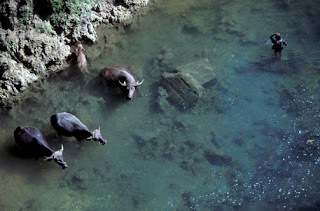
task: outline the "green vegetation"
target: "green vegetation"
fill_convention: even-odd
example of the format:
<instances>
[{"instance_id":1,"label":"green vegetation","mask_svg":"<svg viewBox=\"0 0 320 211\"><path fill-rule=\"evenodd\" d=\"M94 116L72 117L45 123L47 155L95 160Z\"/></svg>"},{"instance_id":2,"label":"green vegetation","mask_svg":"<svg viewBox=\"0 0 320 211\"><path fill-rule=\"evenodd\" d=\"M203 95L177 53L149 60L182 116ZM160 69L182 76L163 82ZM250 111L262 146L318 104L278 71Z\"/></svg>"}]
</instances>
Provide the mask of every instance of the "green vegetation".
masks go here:
<instances>
[{"instance_id":1,"label":"green vegetation","mask_svg":"<svg viewBox=\"0 0 320 211\"><path fill-rule=\"evenodd\" d=\"M91 10L92 7L102 1L100 0L23 0L15 7L10 6L9 2L5 2L0 4L0 27L5 29L13 27L14 23L14 18L17 17L20 23L27 26L33 18L35 14L43 20L49 21L55 30L64 28L68 22L77 24L81 22L81 21L85 21L86 17L90 16ZM41 28L40 25L36 27Z\"/></svg>"},{"instance_id":2,"label":"green vegetation","mask_svg":"<svg viewBox=\"0 0 320 211\"><path fill-rule=\"evenodd\" d=\"M37 23L35 27L36 29L43 33L46 33L47 35L51 35L53 30L51 25L49 24Z\"/></svg>"},{"instance_id":3,"label":"green vegetation","mask_svg":"<svg viewBox=\"0 0 320 211\"><path fill-rule=\"evenodd\" d=\"M49 0L52 8L52 15L50 16L50 20L53 26L58 28L63 26L68 16L71 15L79 16L82 14L91 12L89 11L85 5L92 5L96 4L101 1L99 0L66 0L68 1L62 0ZM77 23L80 21L76 19L75 22Z\"/></svg>"},{"instance_id":4,"label":"green vegetation","mask_svg":"<svg viewBox=\"0 0 320 211\"><path fill-rule=\"evenodd\" d=\"M23 6L19 8L19 14L21 17L20 21L24 22L22 23L27 23L29 21L33 14L33 8L31 7L25 6Z\"/></svg>"}]
</instances>

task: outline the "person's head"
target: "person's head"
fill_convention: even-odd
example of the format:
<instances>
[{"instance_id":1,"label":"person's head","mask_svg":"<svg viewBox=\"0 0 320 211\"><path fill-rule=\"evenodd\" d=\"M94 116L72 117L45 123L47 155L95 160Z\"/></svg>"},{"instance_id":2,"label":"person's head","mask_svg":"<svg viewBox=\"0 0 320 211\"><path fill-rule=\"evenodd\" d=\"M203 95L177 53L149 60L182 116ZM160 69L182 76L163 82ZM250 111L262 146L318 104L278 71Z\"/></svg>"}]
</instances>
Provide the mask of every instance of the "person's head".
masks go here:
<instances>
[{"instance_id":1,"label":"person's head","mask_svg":"<svg viewBox=\"0 0 320 211\"><path fill-rule=\"evenodd\" d=\"M276 37L275 35L276 40L280 40L281 39L280 34L281 33L275 33Z\"/></svg>"}]
</instances>

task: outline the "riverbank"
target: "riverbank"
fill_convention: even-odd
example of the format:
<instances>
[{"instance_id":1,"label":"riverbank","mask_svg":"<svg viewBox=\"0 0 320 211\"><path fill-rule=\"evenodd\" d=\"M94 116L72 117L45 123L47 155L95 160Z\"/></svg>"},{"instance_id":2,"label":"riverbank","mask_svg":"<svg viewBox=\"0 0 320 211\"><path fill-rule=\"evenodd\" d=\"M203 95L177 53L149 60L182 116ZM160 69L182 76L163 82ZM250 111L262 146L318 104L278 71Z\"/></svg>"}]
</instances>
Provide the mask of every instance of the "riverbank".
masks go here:
<instances>
[{"instance_id":1,"label":"riverbank","mask_svg":"<svg viewBox=\"0 0 320 211\"><path fill-rule=\"evenodd\" d=\"M96 30L98 26L103 24L105 29L110 30L110 35L111 41L106 44L114 45L125 30L124 28L130 26L138 17L147 13L159 0L146 0L102 1L98 0L62 1L45 0L47 2L27 0L23 1L14 0L3 2L0 6L0 83L0 106L2 111L8 111L17 103L19 103L22 96L21 94L32 87L41 85L41 81L65 67L74 63L74 45L80 42L90 44L99 42Z\"/></svg>"}]
</instances>

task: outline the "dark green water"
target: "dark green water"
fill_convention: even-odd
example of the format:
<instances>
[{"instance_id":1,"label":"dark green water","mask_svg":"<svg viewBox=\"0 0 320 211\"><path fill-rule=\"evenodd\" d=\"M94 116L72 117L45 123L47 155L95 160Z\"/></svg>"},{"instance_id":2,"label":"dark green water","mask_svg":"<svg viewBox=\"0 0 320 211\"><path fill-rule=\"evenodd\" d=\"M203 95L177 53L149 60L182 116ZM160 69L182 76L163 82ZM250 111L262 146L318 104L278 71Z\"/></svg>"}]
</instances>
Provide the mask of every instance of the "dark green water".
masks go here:
<instances>
[{"instance_id":1,"label":"dark green water","mask_svg":"<svg viewBox=\"0 0 320 211\"><path fill-rule=\"evenodd\" d=\"M87 52L94 52L104 49L98 58L92 58L93 53L88 54L90 76L82 76L75 67L70 67L50 79L41 90L36 90L33 96L27 98L21 106L17 106L6 116L1 116L0 129L1 139L0 176L1 180L0 203L3 210L300 210L319 210L320 199L319 166L320 159L319 90L320 28L319 24L320 4L316 1L270 1L228 0L222 1L170 0L167 4L141 19L139 23L127 28L127 33L113 49L102 42L87 48ZM157 93L164 91L161 76L164 72L171 72L181 65L204 60L209 62L217 79L215 83L204 86L202 96L193 108L182 110L180 105L170 104ZM16 127L23 125L35 126L42 130L53 148L58 149L60 142L64 144L64 157L70 167L63 171L57 164L23 157L16 153L13 132ZM108 141L107 146L85 141L79 142L72 138L59 138L51 126L49 119L52 114L63 111L73 113L92 130L100 126L102 134ZM97 77L99 69L117 64L128 67L139 80L146 79L140 87L132 100L127 102L120 90L101 86ZM289 44L284 50L280 61L273 58L269 36L278 31ZM104 31L99 34L102 41Z\"/></svg>"}]
</instances>

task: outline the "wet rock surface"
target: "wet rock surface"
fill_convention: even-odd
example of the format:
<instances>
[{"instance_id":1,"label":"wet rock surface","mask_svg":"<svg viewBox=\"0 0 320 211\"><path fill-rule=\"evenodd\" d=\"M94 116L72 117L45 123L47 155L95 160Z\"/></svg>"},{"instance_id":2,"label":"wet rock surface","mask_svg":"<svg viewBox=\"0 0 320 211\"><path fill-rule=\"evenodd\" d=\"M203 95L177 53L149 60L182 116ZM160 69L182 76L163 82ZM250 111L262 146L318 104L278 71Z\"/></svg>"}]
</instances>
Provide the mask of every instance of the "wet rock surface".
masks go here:
<instances>
[{"instance_id":1,"label":"wet rock surface","mask_svg":"<svg viewBox=\"0 0 320 211\"><path fill-rule=\"evenodd\" d=\"M177 71L179 72L186 73L190 74L194 79L202 85L204 85L208 83L212 83L216 81L216 75L208 59L207 58L203 58L193 62L177 67Z\"/></svg>"},{"instance_id":2,"label":"wet rock surface","mask_svg":"<svg viewBox=\"0 0 320 211\"><path fill-rule=\"evenodd\" d=\"M9 101L11 96L18 95L21 91L25 90L27 86L41 78L47 76L61 68L64 60L71 54L69 46L65 44L61 38L56 35L49 36L31 28L27 31L19 30L20 31L3 30L0 39L0 48L5 50L0 57L0 66L1 70L0 81L0 105L5 106Z\"/></svg>"},{"instance_id":3,"label":"wet rock surface","mask_svg":"<svg viewBox=\"0 0 320 211\"><path fill-rule=\"evenodd\" d=\"M180 72L176 73L165 73L162 75L163 85L165 88L168 94L168 99L172 104L177 106L181 110L185 110L194 107L197 102L201 96L203 91L203 87L189 74L187 73Z\"/></svg>"},{"instance_id":4,"label":"wet rock surface","mask_svg":"<svg viewBox=\"0 0 320 211\"><path fill-rule=\"evenodd\" d=\"M198 106L200 102L205 102L211 103L213 100L213 107L217 112L222 113L224 109L222 107L223 103L219 96L219 92L223 92L223 86L219 82L216 75L218 70L214 68L211 62L208 58L208 54L200 52L199 54L196 53L193 58L190 58L186 55L176 51L173 49L165 46L160 50L159 54L154 57L151 63L152 67L148 73L152 77L160 77L161 79L158 83L154 83L153 87L157 89L157 92L154 103L152 107L155 111L159 111L163 112L175 109L179 111L188 111L195 110L195 108L200 109Z\"/></svg>"},{"instance_id":5,"label":"wet rock surface","mask_svg":"<svg viewBox=\"0 0 320 211\"><path fill-rule=\"evenodd\" d=\"M199 100L211 99L214 98L218 103L217 92L219 88L219 84L217 81L216 71L212 66L208 58L204 57L196 58L190 61L182 56L175 53L173 49L167 48L163 48L153 61L153 67L150 73L153 77L160 74L158 72L165 72L159 76L161 80L160 84L153 84L159 88L157 88L158 92L155 101L155 106L153 107L161 111L167 111L171 109L170 106L174 107L181 111L187 111L194 108L197 105Z\"/></svg>"}]
</instances>

